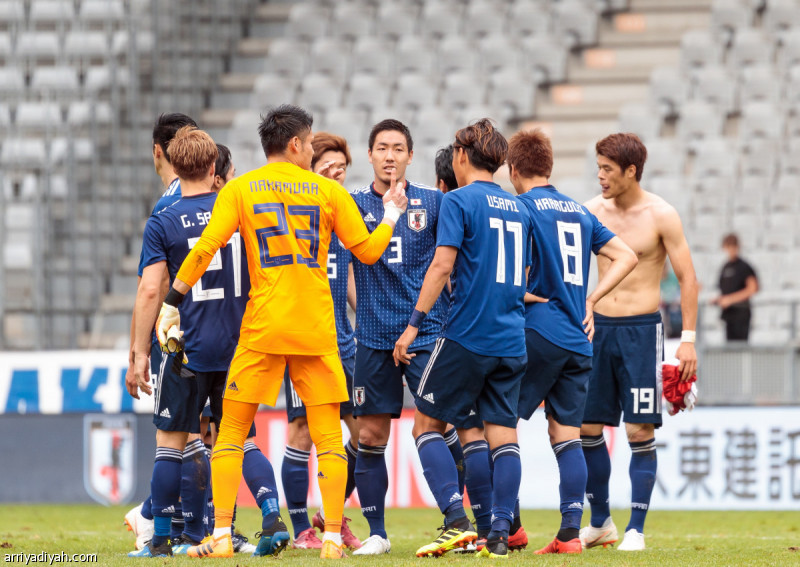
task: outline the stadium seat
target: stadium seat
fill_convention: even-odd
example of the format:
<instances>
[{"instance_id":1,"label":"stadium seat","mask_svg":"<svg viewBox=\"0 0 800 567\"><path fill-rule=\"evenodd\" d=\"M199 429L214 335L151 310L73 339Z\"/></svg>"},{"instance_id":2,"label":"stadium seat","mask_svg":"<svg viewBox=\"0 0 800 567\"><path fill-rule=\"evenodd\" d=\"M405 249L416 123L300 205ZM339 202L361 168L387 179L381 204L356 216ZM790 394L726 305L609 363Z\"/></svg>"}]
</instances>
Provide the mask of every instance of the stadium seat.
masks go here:
<instances>
[{"instance_id":1,"label":"stadium seat","mask_svg":"<svg viewBox=\"0 0 800 567\"><path fill-rule=\"evenodd\" d=\"M87 68L84 80L84 88L87 92L95 95L111 89L115 86L120 87L127 87L130 80L128 70L109 66L95 66Z\"/></svg>"},{"instance_id":2,"label":"stadium seat","mask_svg":"<svg viewBox=\"0 0 800 567\"><path fill-rule=\"evenodd\" d=\"M269 46L267 61L265 65L267 70L292 77L299 80L306 74L308 59L308 55L298 48L297 41L287 38L277 38L272 40Z\"/></svg>"},{"instance_id":3,"label":"stadium seat","mask_svg":"<svg viewBox=\"0 0 800 567\"><path fill-rule=\"evenodd\" d=\"M52 131L59 129L63 121L61 111L58 104L50 102L36 102L26 101L20 103L17 107L15 123L18 128L31 129L38 129Z\"/></svg>"},{"instance_id":4,"label":"stadium seat","mask_svg":"<svg viewBox=\"0 0 800 567\"><path fill-rule=\"evenodd\" d=\"M74 159L75 162L86 162L90 161L94 153L95 149L93 142L88 138L61 137L53 139L50 149L49 161L51 166L65 165L70 166L70 159Z\"/></svg>"},{"instance_id":5,"label":"stadium seat","mask_svg":"<svg viewBox=\"0 0 800 567\"><path fill-rule=\"evenodd\" d=\"M732 187L732 193L733 201L732 206L733 212L747 212L759 214L763 213L766 207L765 196L773 191L772 175L750 174L744 173Z\"/></svg>"},{"instance_id":6,"label":"stadium seat","mask_svg":"<svg viewBox=\"0 0 800 567\"><path fill-rule=\"evenodd\" d=\"M60 56L61 50L61 43L57 33L53 32L33 32L27 31L19 34L17 41L17 55L25 61L30 62L38 60L49 60L54 61Z\"/></svg>"},{"instance_id":7,"label":"stadium seat","mask_svg":"<svg viewBox=\"0 0 800 567\"><path fill-rule=\"evenodd\" d=\"M97 125L107 125L111 123L112 117L112 110L110 104L106 102L94 102L86 100L79 100L71 103L68 108L66 122L70 127L84 127L91 126L93 123Z\"/></svg>"},{"instance_id":8,"label":"stadium seat","mask_svg":"<svg viewBox=\"0 0 800 567\"><path fill-rule=\"evenodd\" d=\"M710 65L715 65L720 63L722 59L722 49L708 30L700 29L694 29L684 33L681 40L680 62L680 66L685 76L696 75L697 71Z\"/></svg>"},{"instance_id":9,"label":"stadium seat","mask_svg":"<svg viewBox=\"0 0 800 567\"><path fill-rule=\"evenodd\" d=\"M753 21L753 13L751 9L738 1L722 0L714 0L711 7L711 30L723 43L727 45L739 30L751 26Z\"/></svg>"},{"instance_id":10,"label":"stadium seat","mask_svg":"<svg viewBox=\"0 0 800 567\"><path fill-rule=\"evenodd\" d=\"M736 34L727 55L726 62L731 71L735 73L739 73L746 68L750 66L771 64L773 53L773 47L770 41L767 40L760 29L741 29Z\"/></svg>"},{"instance_id":11,"label":"stadium seat","mask_svg":"<svg viewBox=\"0 0 800 567\"><path fill-rule=\"evenodd\" d=\"M79 12L79 18L84 23L109 25L118 23L123 21L125 16L124 6L122 0L82 0Z\"/></svg>"},{"instance_id":12,"label":"stadium seat","mask_svg":"<svg viewBox=\"0 0 800 567\"><path fill-rule=\"evenodd\" d=\"M719 248L724 233L730 231L725 218L719 215L711 214L696 214L693 219L691 233L692 237L690 241L692 245L692 249L702 252L713 252L719 255Z\"/></svg>"},{"instance_id":13,"label":"stadium seat","mask_svg":"<svg viewBox=\"0 0 800 567\"><path fill-rule=\"evenodd\" d=\"M383 38L384 41L388 38L396 39L408 33L417 27L418 11L416 5L409 3L403 3L383 2L378 5L375 21L375 32L377 37Z\"/></svg>"},{"instance_id":14,"label":"stadium seat","mask_svg":"<svg viewBox=\"0 0 800 567\"><path fill-rule=\"evenodd\" d=\"M454 114L456 121L456 127L451 134L454 134L456 130L476 121L483 118L488 118L492 120L500 131L505 131L506 127L506 119L502 115L499 109L487 104L479 103L475 103L463 106L454 108Z\"/></svg>"},{"instance_id":15,"label":"stadium seat","mask_svg":"<svg viewBox=\"0 0 800 567\"><path fill-rule=\"evenodd\" d=\"M9 106L4 103L0 103L0 127L9 127L11 124L11 120Z\"/></svg>"},{"instance_id":16,"label":"stadium seat","mask_svg":"<svg viewBox=\"0 0 800 567\"><path fill-rule=\"evenodd\" d=\"M769 35L777 39L782 43L785 39L787 34L792 32L793 28L800 28L800 4L795 0L769 0L762 16L762 26Z\"/></svg>"},{"instance_id":17,"label":"stadium seat","mask_svg":"<svg viewBox=\"0 0 800 567\"><path fill-rule=\"evenodd\" d=\"M494 107L503 109L503 119L508 120L512 118L525 118L534 115L536 92L536 84L531 80L530 76L515 69L505 69L496 73L490 78L487 96L487 103Z\"/></svg>"},{"instance_id":18,"label":"stadium seat","mask_svg":"<svg viewBox=\"0 0 800 567\"><path fill-rule=\"evenodd\" d=\"M755 65L741 69L740 78L740 105L743 107L752 102L763 102L773 104L778 104L781 92L781 84L771 65Z\"/></svg>"},{"instance_id":19,"label":"stadium seat","mask_svg":"<svg viewBox=\"0 0 800 567\"><path fill-rule=\"evenodd\" d=\"M395 72L400 76L410 72L420 74L432 76L436 67L435 50L429 40L416 36L408 35L400 38L397 43L395 49Z\"/></svg>"},{"instance_id":20,"label":"stadium seat","mask_svg":"<svg viewBox=\"0 0 800 567\"><path fill-rule=\"evenodd\" d=\"M375 37L364 37L357 40L353 48L352 61L353 59L352 73L370 73L385 79L391 78L394 74L394 55L393 50L387 48L385 38Z\"/></svg>"},{"instance_id":21,"label":"stadium seat","mask_svg":"<svg viewBox=\"0 0 800 567\"><path fill-rule=\"evenodd\" d=\"M644 170L644 174L650 178L663 176L672 178L680 176L684 174L685 157L684 153L675 139L669 138L658 138L649 141L647 146L648 154L648 158ZM591 148L592 156L592 161L594 164L594 145L593 143ZM596 165L592 170L596 170Z\"/></svg>"},{"instance_id":22,"label":"stadium seat","mask_svg":"<svg viewBox=\"0 0 800 567\"><path fill-rule=\"evenodd\" d=\"M414 120L412 133L415 141L421 145L443 147L452 142L457 126L455 119L449 109L430 107L428 108L422 108L416 115Z\"/></svg>"},{"instance_id":23,"label":"stadium seat","mask_svg":"<svg viewBox=\"0 0 800 567\"><path fill-rule=\"evenodd\" d=\"M738 104L738 84L733 78L725 66L719 65L708 65L694 77L691 93L691 99L702 101L712 105L728 114L734 112Z\"/></svg>"},{"instance_id":24,"label":"stadium seat","mask_svg":"<svg viewBox=\"0 0 800 567\"><path fill-rule=\"evenodd\" d=\"M508 25L509 35L514 39L521 39L543 35L547 35L552 32L551 9L551 3L546 1L540 1L515 2L510 8L508 14Z\"/></svg>"},{"instance_id":25,"label":"stadium seat","mask_svg":"<svg viewBox=\"0 0 800 567\"><path fill-rule=\"evenodd\" d=\"M465 14L463 24L463 33L470 38L478 38L489 35L497 35L505 33L505 15L498 4L492 0L472 0L468 5Z\"/></svg>"},{"instance_id":26,"label":"stadium seat","mask_svg":"<svg viewBox=\"0 0 800 567\"><path fill-rule=\"evenodd\" d=\"M140 57L151 53L154 48L154 38L153 33L148 30L137 30L132 37L128 30L122 29L113 32L111 43L112 53L117 56L127 56L135 43L135 48ZM132 41L131 37L135 38Z\"/></svg>"},{"instance_id":27,"label":"stadium seat","mask_svg":"<svg viewBox=\"0 0 800 567\"><path fill-rule=\"evenodd\" d=\"M0 61L6 62L10 62L14 51L10 32L0 32Z\"/></svg>"},{"instance_id":28,"label":"stadium seat","mask_svg":"<svg viewBox=\"0 0 800 567\"><path fill-rule=\"evenodd\" d=\"M643 179L643 185L646 189L663 198L676 209L682 219L686 219L689 213L692 196L687 189L687 185L682 177L671 177L664 176L658 177ZM647 166L644 171L647 176L648 169Z\"/></svg>"},{"instance_id":29,"label":"stadium seat","mask_svg":"<svg viewBox=\"0 0 800 567\"><path fill-rule=\"evenodd\" d=\"M348 65L350 57L350 46L340 38L322 37L315 40L312 44L309 60L311 66L310 70L313 72L326 74L335 82L340 85L344 83L349 72Z\"/></svg>"},{"instance_id":30,"label":"stadium seat","mask_svg":"<svg viewBox=\"0 0 800 567\"><path fill-rule=\"evenodd\" d=\"M693 178L702 178L706 176L730 176L736 172L736 158L735 154L732 150L731 143L725 138L718 137L697 140L696 145L696 153L693 166Z\"/></svg>"},{"instance_id":31,"label":"stadium seat","mask_svg":"<svg viewBox=\"0 0 800 567\"><path fill-rule=\"evenodd\" d=\"M324 130L335 134L344 137L351 148L351 153L356 150L353 148L360 148L362 143L366 140L365 125L358 112L348 109L331 109L325 115L322 124Z\"/></svg>"},{"instance_id":32,"label":"stadium seat","mask_svg":"<svg viewBox=\"0 0 800 567\"><path fill-rule=\"evenodd\" d=\"M6 100L20 96L25 92L25 79L23 71L19 67L4 66L0 68L0 92Z\"/></svg>"},{"instance_id":33,"label":"stadium seat","mask_svg":"<svg viewBox=\"0 0 800 567\"><path fill-rule=\"evenodd\" d=\"M596 44L598 36L598 15L590 5L585 4L579 0L562 0L553 6L553 27L556 36L564 37L569 47L582 47Z\"/></svg>"},{"instance_id":34,"label":"stadium seat","mask_svg":"<svg viewBox=\"0 0 800 567\"><path fill-rule=\"evenodd\" d=\"M440 100L449 106L462 107L477 104L482 104L484 101L484 91L482 81L477 81L473 74L462 72L453 72L445 75L444 82L440 95Z\"/></svg>"},{"instance_id":35,"label":"stadium seat","mask_svg":"<svg viewBox=\"0 0 800 567\"><path fill-rule=\"evenodd\" d=\"M787 30L783 35L783 39L778 50L776 59L778 71L784 74L789 72L794 68L800 66L800 26Z\"/></svg>"},{"instance_id":36,"label":"stadium seat","mask_svg":"<svg viewBox=\"0 0 800 567\"><path fill-rule=\"evenodd\" d=\"M654 108L660 117L671 117L679 114L679 108L688 98L690 84L676 67L659 66L654 68L650 75L650 98Z\"/></svg>"},{"instance_id":37,"label":"stadium seat","mask_svg":"<svg viewBox=\"0 0 800 567\"><path fill-rule=\"evenodd\" d=\"M430 1L424 2L418 26L422 36L426 38L438 38L457 35L460 31L462 3L457 1Z\"/></svg>"},{"instance_id":38,"label":"stadium seat","mask_svg":"<svg viewBox=\"0 0 800 567\"><path fill-rule=\"evenodd\" d=\"M76 94L79 88L79 83L77 71L74 67L66 66L58 66L54 67L38 67L33 70L30 84L31 90L41 94L48 91L60 98Z\"/></svg>"},{"instance_id":39,"label":"stadium seat","mask_svg":"<svg viewBox=\"0 0 800 567\"><path fill-rule=\"evenodd\" d=\"M469 73L475 72L478 68L478 53L470 41L463 37L459 36L450 36L445 38L440 42L438 50L438 73L442 78L453 72L457 72L461 71Z\"/></svg>"},{"instance_id":40,"label":"stadium seat","mask_svg":"<svg viewBox=\"0 0 800 567\"><path fill-rule=\"evenodd\" d=\"M784 174L779 176L775 185L770 185L765 187L769 210L797 214L800 209L800 179L800 175Z\"/></svg>"},{"instance_id":41,"label":"stadium seat","mask_svg":"<svg viewBox=\"0 0 800 567\"><path fill-rule=\"evenodd\" d=\"M110 46L107 34L103 32L93 31L84 31L73 31L68 33L65 40L64 52L69 60L80 62L90 60L101 61L108 58Z\"/></svg>"},{"instance_id":42,"label":"stadium seat","mask_svg":"<svg viewBox=\"0 0 800 567\"><path fill-rule=\"evenodd\" d=\"M341 2L334 5L330 32L332 36L345 38L351 41L372 34L374 30L374 21L372 11L366 7L355 3Z\"/></svg>"},{"instance_id":43,"label":"stadium seat","mask_svg":"<svg viewBox=\"0 0 800 567\"><path fill-rule=\"evenodd\" d=\"M789 69L784 75L784 79L783 92L781 98L781 104L783 107L785 115L800 115L800 65Z\"/></svg>"},{"instance_id":44,"label":"stadium seat","mask_svg":"<svg viewBox=\"0 0 800 567\"><path fill-rule=\"evenodd\" d=\"M773 250L792 251L797 245L796 238L798 231L796 215L792 213L780 212L772 212L768 217L768 223L767 230L764 230L762 236L762 245L768 249Z\"/></svg>"},{"instance_id":45,"label":"stadium seat","mask_svg":"<svg viewBox=\"0 0 800 567\"><path fill-rule=\"evenodd\" d=\"M391 94L388 83L377 76L369 73L357 73L352 76L349 82L348 92L346 96L346 102L349 107L354 108L365 108L370 110L377 107L384 107L389 104L389 100Z\"/></svg>"},{"instance_id":46,"label":"stadium seat","mask_svg":"<svg viewBox=\"0 0 800 567\"><path fill-rule=\"evenodd\" d=\"M620 107L619 116L618 131L623 132L632 132L636 134L646 143L650 140L659 137L661 129L662 123L659 115L651 105L646 103L627 103Z\"/></svg>"},{"instance_id":47,"label":"stadium seat","mask_svg":"<svg viewBox=\"0 0 800 567\"><path fill-rule=\"evenodd\" d=\"M785 119L776 106L768 102L751 102L743 106L739 127L739 137L743 146L747 147L756 139L779 140L782 136Z\"/></svg>"},{"instance_id":48,"label":"stadium seat","mask_svg":"<svg viewBox=\"0 0 800 567\"><path fill-rule=\"evenodd\" d=\"M298 83L293 77L274 73L266 73L257 76L254 82L253 91L251 97L251 107L259 109L269 106L279 104L286 101L291 101L295 99Z\"/></svg>"},{"instance_id":49,"label":"stadium seat","mask_svg":"<svg viewBox=\"0 0 800 567\"><path fill-rule=\"evenodd\" d=\"M730 214L732 201L733 189L735 185L735 179L731 171L729 175L716 177L703 177L694 179L691 184L691 196L693 203L693 209L696 214L711 214L725 218Z\"/></svg>"},{"instance_id":50,"label":"stadium seat","mask_svg":"<svg viewBox=\"0 0 800 567\"><path fill-rule=\"evenodd\" d=\"M493 73L507 69L519 72L522 63L521 52L518 46L508 39L507 34L485 35L480 41L479 47L480 55L479 59L481 73L488 76Z\"/></svg>"},{"instance_id":51,"label":"stadium seat","mask_svg":"<svg viewBox=\"0 0 800 567\"><path fill-rule=\"evenodd\" d=\"M719 109L708 103L701 101L688 101L680 108L680 115L677 127L677 137L685 144L689 145L690 150L694 149L693 143L696 139L715 137L723 134L724 118Z\"/></svg>"},{"instance_id":52,"label":"stadium seat","mask_svg":"<svg viewBox=\"0 0 800 567\"><path fill-rule=\"evenodd\" d=\"M394 93L393 105L401 109L406 108L425 108L436 104L437 96L437 90L434 83L429 77L420 74L410 73L399 78Z\"/></svg>"},{"instance_id":53,"label":"stadium seat","mask_svg":"<svg viewBox=\"0 0 800 567\"><path fill-rule=\"evenodd\" d=\"M531 73L533 81L539 84L548 84L561 82L567 79L567 64L569 52L568 47L556 36L541 35L522 39L521 44L523 55L523 63L522 72Z\"/></svg>"},{"instance_id":54,"label":"stadium seat","mask_svg":"<svg viewBox=\"0 0 800 567\"><path fill-rule=\"evenodd\" d=\"M298 103L302 106L314 112L320 111L324 112L328 109L340 106L342 95L342 89L338 82L329 75L317 73L310 73L302 80L298 97Z\"/></svg>"},{"instance_id":55,"label":"stadium seat","mask_svg":"<svg viewBox=\"0 0 800 567\"><path fill-rule=\"evenodd\" d=\"M321 6L311 3L296 2L292 4L285 36L288 39L300 38L306 41L313 41L314 39L326 36L330 15L327 9Z\"/></svg>"},{"instance_id":56,"label":"stadium seat","mask_svg":"<svg viewBox=\"0 0 800 567\"><path fill-rule=\"evenodd\" d=\"M47 154L44 141L40 139L6 138L3 142L0 152L0 165L12 168L27 169L34 169L44 167L47 161Z\"/></svg>"},{"instance_id":57,"label":"stadium seat","mask_svg":"<svg viewBox=\"0 0 800 567\"><path fill-rule=\"evenodd\" d=\"M25 5L24 0L6 0L0 3L0 25L4 27L19 26L25 21Z\"/></svg>"},{"instance_id":58,"label":"stadium seat","mask_svg":"<svg viewBox=\"0 0 800 567\"><path fill-rule=\"evenodd\" d=\"M52 25L70 23L75 19L74 3L70 0L30 0L30 6L29 21L34 24L43 24Z\"/></svg>"}]
</instances>

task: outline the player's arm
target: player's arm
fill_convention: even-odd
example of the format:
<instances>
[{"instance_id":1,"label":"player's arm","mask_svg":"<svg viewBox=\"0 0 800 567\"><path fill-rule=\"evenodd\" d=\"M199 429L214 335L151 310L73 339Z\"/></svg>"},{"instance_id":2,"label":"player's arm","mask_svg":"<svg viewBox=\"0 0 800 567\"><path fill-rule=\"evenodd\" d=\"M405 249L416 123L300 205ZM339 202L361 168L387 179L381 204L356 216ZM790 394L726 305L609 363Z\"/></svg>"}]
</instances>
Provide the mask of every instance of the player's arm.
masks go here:
<instances>
[{"instance_id":1,"label":"player's arm","mask_svg":"<svg viewBox=\"0 0 800 567\"><path fill-rule=\"evenodd\" d=\"M128 384L128 391L134 398L138 399L138 391L140 390L149 396L152 392L149 369L151 337L158 313L162 290L162 282L165 275L168 277L166 262L162 260L145 267L138 287L134 310L133 353L135 385Z\"/></svg>"},{"instance_id":2,"label":"player's arm","mask_svg":"<svg viewBox=\"0 0 800 567\"><path fill-rule=\"evenodd\" d=\"M685 237L679 215L673 207L667 205L657 210L655 219L670 261L680 286L683 329L680 345L676 352L682 382L687 380L697 371L697 356L695 348L695 333L697 316L698 296L699 287L692 261L689 245Z\"/></svg>"},{"instance_id":3,"label":"player's arm","mask_svg":"<svg viewBox=\"0 0 800 567\"><path fill-rule=\"evenodd\" d=\"M221 190L213 208L211 217L200 238L184 260L164 300L156 324L157 337L162 348L166 347L168 329L174 326L180 327L180 318L178 306L185 296L205 272L217 251L225 245L240 225L237 200L238 191L235 183L230 183Z\"/></svg>"},{"instance_id":4,"label":"player's arm","mask_svg":"<svg viewBox=\"0 0 800 567\"><path fill-rule=\"evenodd\" d=\"M390 187L383 196L384 210L384 216L380 225L370 234L366 227L355 203L346 191L332 191L332 197L335 210L334 219L334 230L345 247L350 250L357 259L363 263L369 265L374 264L382 255L389 243L396 223L400 216L405 212L408 202L404 187L397 187L394 171L392 173Z\"/></svg>"},{"instance_id":5,"label":"player's arm","mask_svg":"<svg viewBox=\"0 0 800 567\"><path fill-rule=\"evenodd\" d=\"M585 332L591 343L594 333L593 309L596 303L621 282L638 264L638 258L631 248L619 237L614 236L596 253L605 257L611 261L602 278L599 279L595 288L586 298L586 316L583 322Z\"/></svg>"},{"instance_id":6,"label":"player's arm","mask_svg":"<svg viewBox=\"0 0 800 567\"><path fill-rule=\"evenodd\" d=\"M347 301L354 312L356 310L357 302L357 297L353 266L351 261L348 264L348 273L347 296Z\"/></svg>"},{"instance_id":7,"label":"player's arm","mask_svg":"<svg viewBox=\"0 0 800 567\"><path fill-rule=\"evenodd\" d=\"M433 259L426 273L415 310L406 329L396 343L393 354L396 367L401 362L407 365L416 354L406 352L417 335L419 326L424 318L432 308L441 294L444 287L448 282L456 261L458 249L452 246L438 246Z\"/></svg>"}]
</instances>

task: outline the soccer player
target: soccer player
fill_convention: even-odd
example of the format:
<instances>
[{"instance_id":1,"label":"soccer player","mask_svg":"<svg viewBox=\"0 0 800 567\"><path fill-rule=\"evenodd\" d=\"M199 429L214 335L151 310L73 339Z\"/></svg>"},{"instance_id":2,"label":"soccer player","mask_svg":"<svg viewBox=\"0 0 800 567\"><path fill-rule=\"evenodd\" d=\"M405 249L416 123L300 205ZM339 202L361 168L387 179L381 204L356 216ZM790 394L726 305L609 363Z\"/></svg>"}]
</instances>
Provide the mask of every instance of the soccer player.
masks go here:
<instances>
[{"instance_id":1,"label":"soccer player","mask_svg":"<svg viewBox=\"0 0 800 567\"><path fill-rule=\"evenodd\" d=\"M232 159L231 153L228 147L221 144L217 144L218 156L215 165L215 173L213 189L218 192L227 184L227 182L234 178L236 174L234 165Z\"/></svg>"},{"instance_id":2,"label":"soccer player","mask_svg":"<svg viewBox=\"0 0 800 567\"><path fill-rule=\"evenodd\" d=\"M639 262L631 274L594 306L595 331L592 370L581 434L588 475L586 491L591 507L591 523L579 534L585 548L611 545L618 539L617 530L611 518L608 501L610 469L610 459L603 435L603 425L618 426L623 412L627 436L632 453L629 471L632 489L631 515L620 550L632 551L645 549L644 524L656 478L657 459L654 432L663 423L661 414L663 343L662 321L659 311L661 273L668 256L680 284L683 330L676 354L683 382L696 373L695 328L697 313L698 285L689 249L677 211L660 197L642 189L640 182L646 157L646 148L637 135L617 132L596 143L598 175L603 193L587 202L585 207L636 252ZM598 260L598 274L602 279L611 266L609 259L601 256Z\"/></svg>"},{"instance_id":3,"label":"soccer player","mask_svg":"<svg viewBox=\"0 0 800 567\"><path fill-rule=\"evenodd\" d=\"M408 350L454 270L452 299L445 330L428 362L417 390L414 434L425 477L445 518L444 530L435 541L418 549L417 556L436 556L476 540L477 535L466 516L458 486L457 472L443 438L446 423L460 423L475 404L484 424L493 459L492 525L480 556L498 557L508 555L508 538L521 476L516 430L518 389L525 369L524 303L526 267L529 262L530 217L520 202L493 182L493 175L506 159L507 142L487 118L456 132L452 165L460 188L445 195L441 207L435 256L426 274L418 302L403 334L397 340L393 355L396 364L412 362L414 354Z\"/></svg>"},{"instance_id":4,"label":"soccer player","mask_svg":"<svg viewBox=\"0 0 800 567\"><path fill-rule=\"evenodd\" d=\"M353 555L376 555L390 552L391 547L384 524L384 503L388 487L388 476L384 454L391 430L391 420L400 417L403 405L403 380L415 392L444 320L446 309L445 296L440 297L432 307L430 316L421 327L419 336L410 349L417 355L408 366L399 369L393 364L392 351L396 337L401 334L408 316L412 311L426 271L433 257L436 231L442 194L433 188L409 182L405 177L406 169L413 159L413 140L408 128L401 121L386 119L373 126L369 138L368 156L374 171L374 182L355 191L353 197L368 229L372 231L378 226L383 200L394 179L398 185L404 185L409 204L407 214L398 224L390 245L375 265L366 265L356 260L353 264L358 304L356 312L356 336L358 343L356 353L353 394L354 412L359 424L358 452L355 471L356 484L363 513L369 523L370 535ZM458 462L463 460L457 434L453 428L447 438Z\"/></svg>"},{"instance_id":5,"label":"soccer player","mask_svg":"<svg viewBox=\"0 0 800 567\"><path fill-rule=\"evenodd\" d=\"M248 285L242 286L243 259L239 235L235 234L228 246L221 251L219 268L194 287L185 307L185 329L190 331L184 352L162 357L157 380L154 419L157 430L157 450L151 485L155 530L152 540L146 547L130 556L153 557L183 553L206 537L202 522L209 472L205 449L200 438L187 443L189 433L199 434L199 417L214 378L224 377L235 347L239 324L247 301ZM151 394L149 365L153 330L158 312L164 274L172 278L207 222L216 197L212 189L217 148L207 133L188 126L178 131L168 147L168 153L182 183L182 199L152 215L145 228L143 247L143 274L135 305L134 370L138 388L129 390L138 399L138 390ZM184 514L199 507L198 517L188 516L182 542L170 540L170 520L181 493L181 484L190 482L194 489L188 492L190 498L199 500L199 505L184 498ZM191 478L182 478L181 469L187 458L197 461L198 472ZM202 325L201 320L214 320L214 326ZM204 390L198 395L199 384Z\"/></svg>"},{"instance_id":6,"label":"soccer player","mask_svg":"<svg viewBox=\"0 0 800 567\"><path fill-rule=\"evenodd\" d=\"M638 258L629 247L600 223L595 216L579 204L556 190L548 181L553 165L553 154L550 141L539 129L515 134L509 141L508 162L511 181L531 216L533 229L531 270L526 294L525 329L528 363L519 398L519 418L529 419L544 400L551 446L558 462L560 481L561 527L552 542L535 553L578 553L582 551L579 535L587 473L580 438L580 432L592 362L593 306L635 267ZM593 291L587 296L587 283L592 252L610 260L609 266Z\"/></svg>"},{"instance_id":7,"label":"soccer player","mask_svg":"<svg viewBox=\"0 0 800 567\"><path fill-rule=\"evenodd\" d=\"M449 145L438 150L435 158L436 186L443 194L459 188L453 171L452 164L453 146Z\"/></svg>"},{"instance_id":8,"label":"soccer player","mask_svg":"<svg viewBox=\"0 0 800 567\"><path fill-rule=\"evenodd\" d=\"M167 150L168 145L180 128L187 126L197 126L196 122L189 116L179 113L161 114L154 125L152 133L152 153L154 168L163 183L165 190L154 207L152 215L179 200L181 196L180 181L171 163ZM149 495L142 503L129 511L125 516L125 523L136 537L136 549L141 551L153 535L153 517L151 509L151 499ZM130 336L129 366L126 375L126 386L129 391L137 387L133 366L134 360L133 354L135 327L134 313L132 314ZM177 537L184 528L181 506L177 505L173 532ZM151 358L151 373L157 375L161 360L161 350L155 346ZM140 283L144 267L142 250L138 270L138 277ZM189 460L186 465L191 469L193 461ZM168 285L168 279L164 280L164 290ZM187 469L187 476L192 476L192 471ZM191 489L187 483L187 491Z\"/></svg>"},{"instance_id":9,"label":"soccer player","mask_svg":"<svg viewBox=\"0 0 800 567\"><path fill-rule=\"evenodd\" d=\"M294 548L321 549L322 543L315 533L315 527L324 532L324 513L322 508L313 516L313 528L308 518L307 501L309 486L308 464L312 443L308 428L306 409L287 375L285 379L285 390L287 414L289 422L288 441L281 472L287 505L295 536L293 543ZM355 309L355 286L352 274L351 253L342 246L337 237L333 233L328 255L328 277L333 301L339 352L347 383L347 391L352 397L352 386L355 351L354 333L347 314L347 302ZM325 175L343 185L346 179L346 171L351 162L349 149L345 138L325 132L316 132L312 144L314 155L311 162L312 171ZM354 473L357 450L358 429L356 420L352 417L353 405L351 399L340 405L340 416L349 429L351 437L345 448L348 464L347 481L345 499L349 498L355 486ZM347 518L342 519L342 539L346 547L357 549L362 544L349 528Z\"/></svg>"},{"instance_id":10,"label":"soccer player","mask_svg":"<svg viewBox=\"0 0 800 567\"><path fill-rule=\"evenodd\" d=\"M214 533L208 542L188 550L190 557L231 557L232 551L230 527L241 470L243 444L260 402L274 406L287 365L294 386L306 406L309 428L318 456L318 479L327 516L321 558L342 558L343 548L340 532L347 468L339 420L339 403L349 399L339 355L326 262L332 230L356 257L367 263L376 261L384 251L407 202L403 191L392 184L384 197L383 223L369 234L352 199L340 184L309 171L313 152L312 115L293 105L282 105L269 111L258 128L268 164L231 180L219 196L206 229L182 265L163 304L157 325L159 342L166 345L167 331L180 324L179 303L210 265L216 254L239 227L247 254L252 293L242 323L239 341L229 372L224 401L222 421L212 460L212 480L216 517ZM277 511L263 518L257 551L279 553L288 542L289 534Z\"/></svg>"}]
</instances>

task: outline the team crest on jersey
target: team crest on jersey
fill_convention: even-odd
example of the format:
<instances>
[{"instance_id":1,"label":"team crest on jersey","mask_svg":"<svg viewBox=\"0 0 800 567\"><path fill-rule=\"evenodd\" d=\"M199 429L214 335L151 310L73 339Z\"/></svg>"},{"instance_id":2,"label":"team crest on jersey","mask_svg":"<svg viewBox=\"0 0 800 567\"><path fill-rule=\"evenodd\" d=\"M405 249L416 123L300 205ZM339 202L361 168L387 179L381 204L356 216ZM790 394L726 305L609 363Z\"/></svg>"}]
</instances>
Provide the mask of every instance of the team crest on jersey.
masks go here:
<instances>
[{"instance_id":1,"label":"team crest on jersey","mask_svg":"<svg viewBox=\"0 0 800 567\"><path fill-rule=\"evenodd\" d=\"M408 209L407 213L408 225L410 229L419 232L425 229L427 225L427 214L425 209Z\"/></svg>"},{"instance_id":2,"label":"team crest on jersey","mask_svg":"<svg viewBox=\"0 0 800 567\"><path fill-rule=\"evenodd\" d=\"M112 505L125 503L132 497L135 489L135 425L134 416L130 415L113 416L102 414L86 414L84 418L84 486L89 495L98 502L104 505Z\"/></svg>"},{"instance_id":3,"label":"team crest on jersey","mask_svg":"<svg viewBox=\"0 0 800 567\"><path fill-rule=\"evenodd\" d=\"M354 403L359 406L363 405L365 401L365 387L354 387Z\"/></svg>"}]
</instances>

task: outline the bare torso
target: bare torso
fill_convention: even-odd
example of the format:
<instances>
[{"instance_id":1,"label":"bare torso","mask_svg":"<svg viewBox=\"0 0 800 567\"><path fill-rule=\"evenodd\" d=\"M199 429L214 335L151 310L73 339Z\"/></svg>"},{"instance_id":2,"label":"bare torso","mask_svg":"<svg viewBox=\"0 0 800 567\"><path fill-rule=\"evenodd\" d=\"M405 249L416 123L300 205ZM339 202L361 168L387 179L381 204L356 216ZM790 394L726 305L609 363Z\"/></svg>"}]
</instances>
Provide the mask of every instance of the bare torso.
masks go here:
<instances>
[{"instance_id":1,"label":"bare torso","mask_svg":"<svg viewBox=\"0 0 800 567\"><path fill-rule=\"evenodd\" d=\"M665 208L671 207L663 199L651 193L643 192L642 198L635 204L626 209L619 208L613 199L604 199L601 195L592 199L584 205L610 230L622 239L637 255L639 262L632 272L627 276L610 292L595 305L594 311L605 316L616 317L639 315L653 313L658 310L660 299L660 283L667 253L662 236L659 219ZM610 259L598 254L597 259L599 277L603 277L610 264Z\"/></svg>"}]
</instances>

